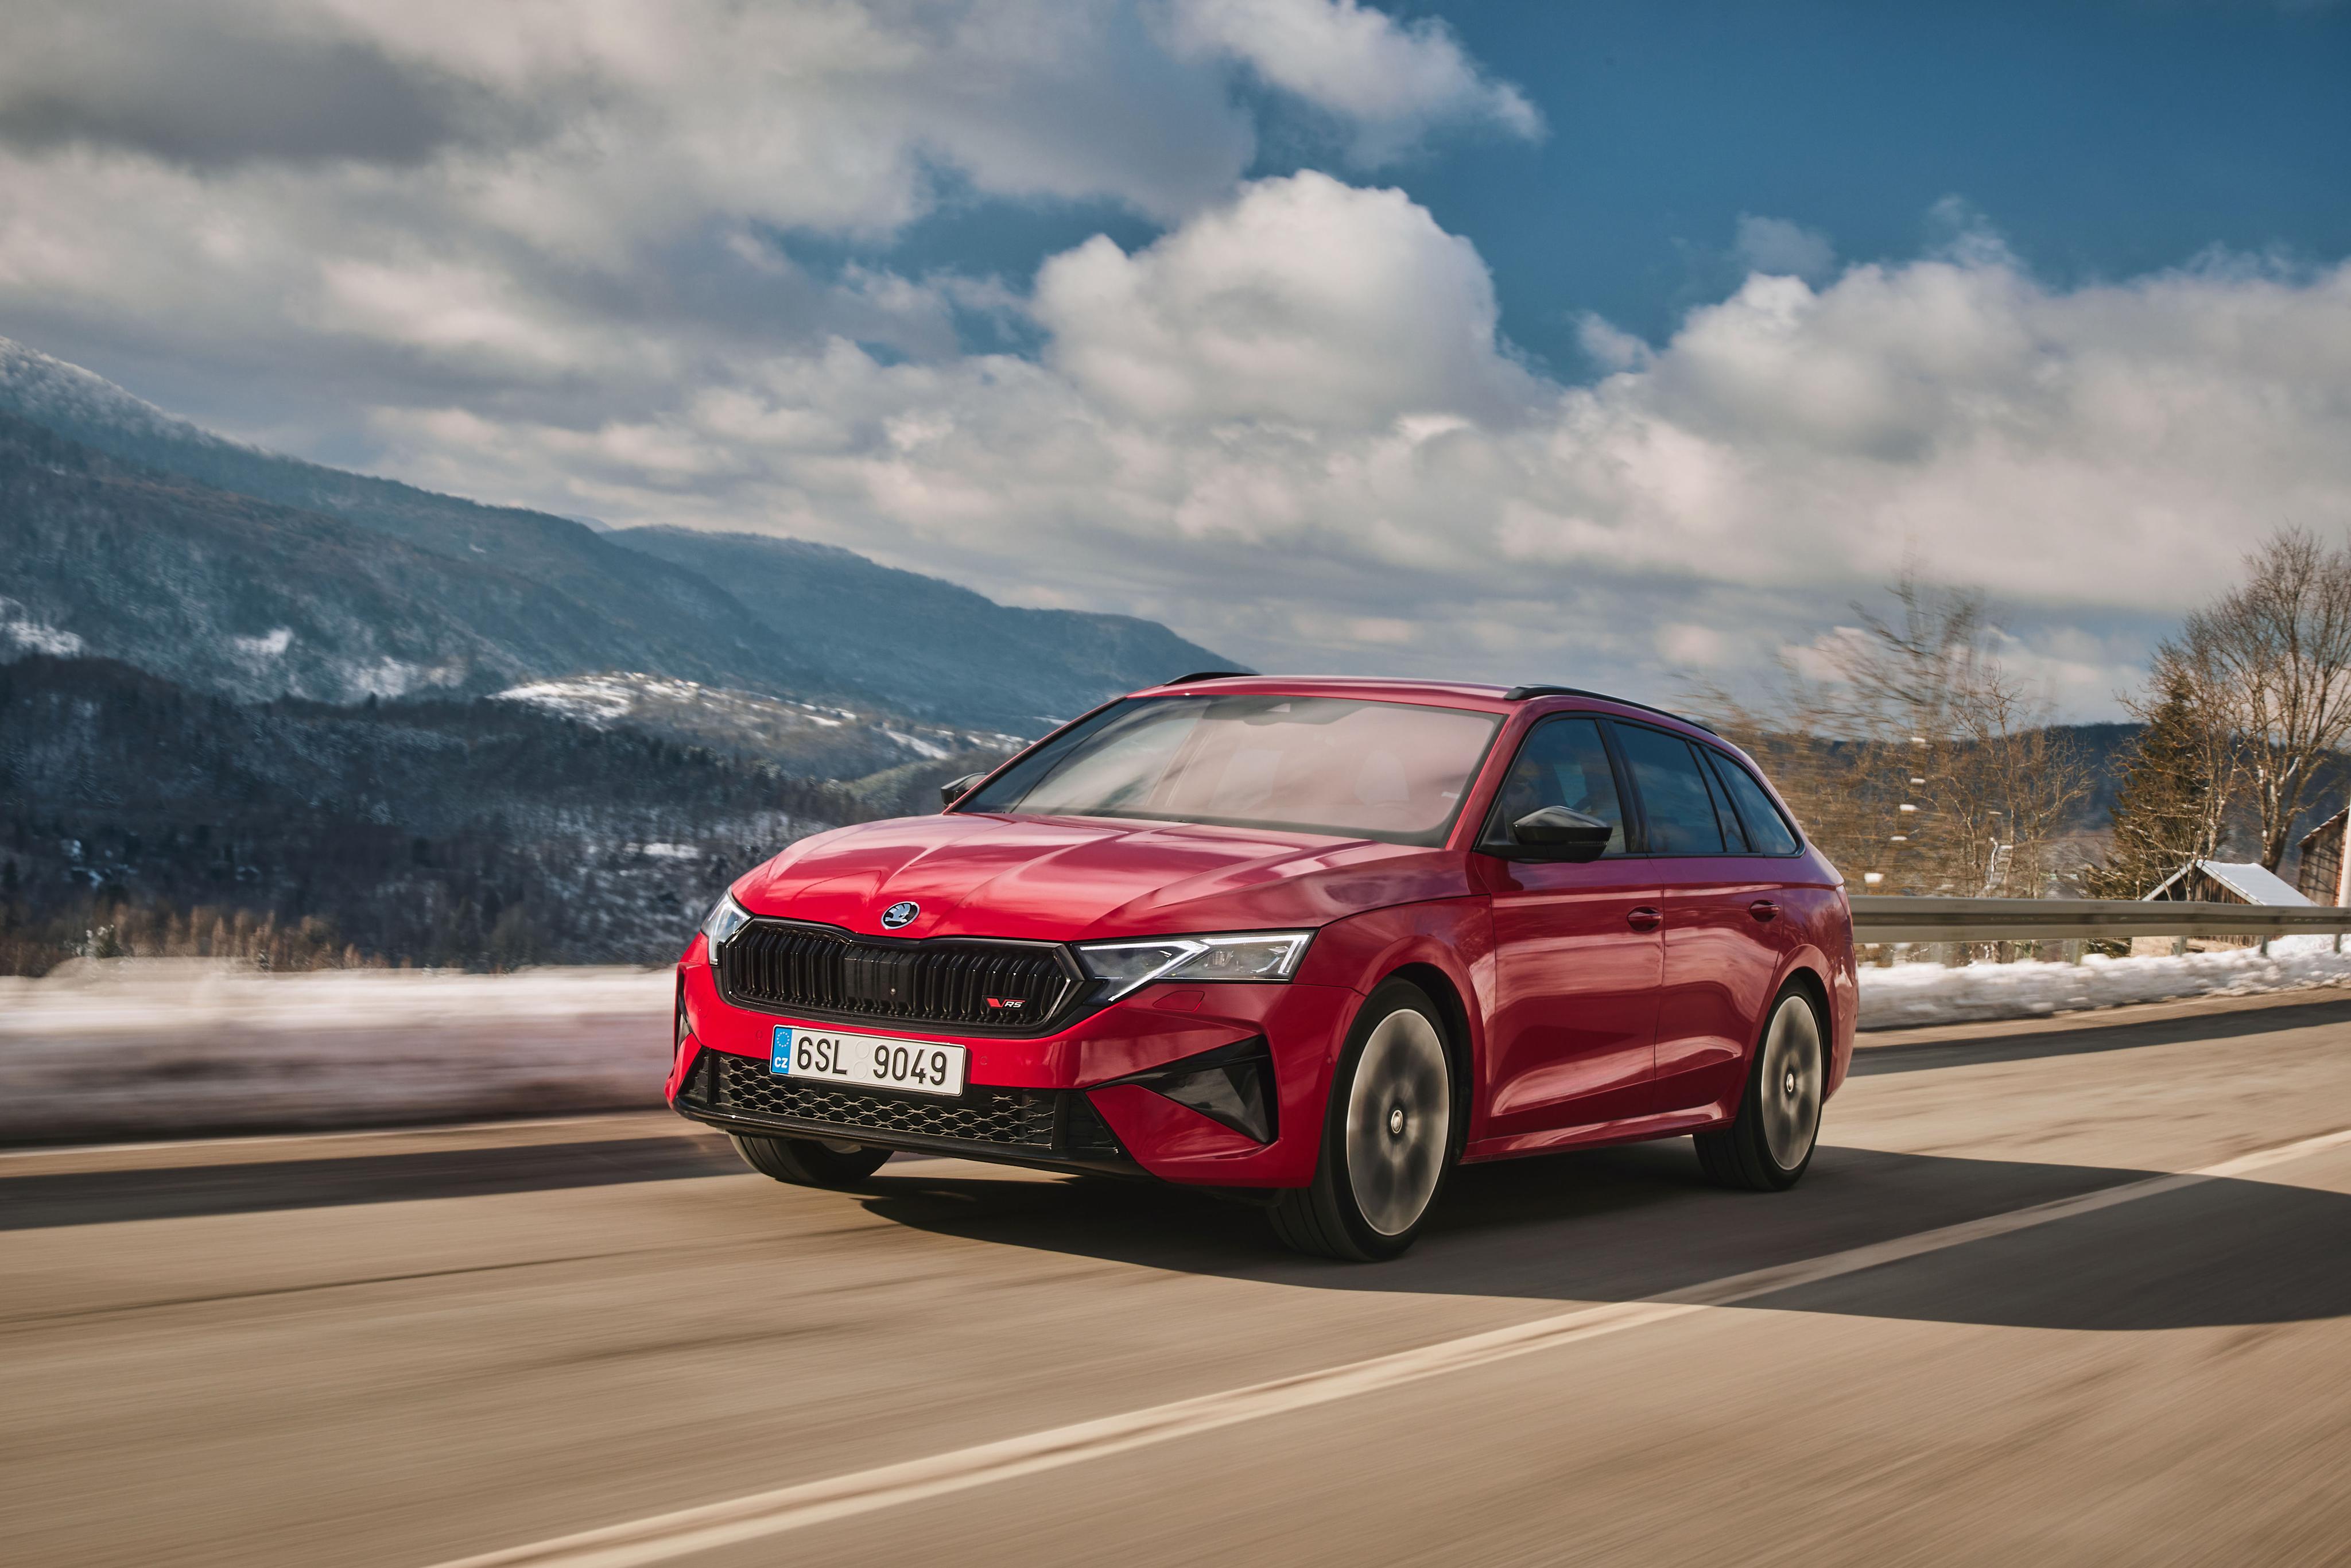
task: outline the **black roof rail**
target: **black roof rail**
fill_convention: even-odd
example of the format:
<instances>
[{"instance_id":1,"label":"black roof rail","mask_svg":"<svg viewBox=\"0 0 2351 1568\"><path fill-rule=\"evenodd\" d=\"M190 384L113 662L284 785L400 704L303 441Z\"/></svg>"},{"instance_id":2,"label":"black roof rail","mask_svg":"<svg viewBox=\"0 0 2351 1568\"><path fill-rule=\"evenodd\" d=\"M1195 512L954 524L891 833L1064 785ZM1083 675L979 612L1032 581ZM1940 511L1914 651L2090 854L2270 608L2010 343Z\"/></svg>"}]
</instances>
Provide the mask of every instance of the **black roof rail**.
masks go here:
<instances>
[{"instance_id":1,"label":"black roof rail","mask_svg":"<svg viewBox=\"0 0 2351 1568\"><path fill-rule=\"evenodd\" d=\"M1560 695L1583 697L1608 702L1675 719L1678 722L1688 724L1709 734L1717 734L1713 727L1699 720L1642 702L1593 690L1562 685L1528 685L1514 687L1504 694L1503 701L1516 702L1537 697Z\"/></svg>"},{"instance_id":2,"label":"black roof rail","mask_svg":"<svg viewBox=\"0 0 2351 1568\"><path fill-rule=\"evenodd\" d=\"M1196 672L1178 676L1162 683L1164 686L1182 685L1205 681L1229 678L1247 678L1250 673L1227 670L1210 670Z\"/></svg>"}]
</instances>

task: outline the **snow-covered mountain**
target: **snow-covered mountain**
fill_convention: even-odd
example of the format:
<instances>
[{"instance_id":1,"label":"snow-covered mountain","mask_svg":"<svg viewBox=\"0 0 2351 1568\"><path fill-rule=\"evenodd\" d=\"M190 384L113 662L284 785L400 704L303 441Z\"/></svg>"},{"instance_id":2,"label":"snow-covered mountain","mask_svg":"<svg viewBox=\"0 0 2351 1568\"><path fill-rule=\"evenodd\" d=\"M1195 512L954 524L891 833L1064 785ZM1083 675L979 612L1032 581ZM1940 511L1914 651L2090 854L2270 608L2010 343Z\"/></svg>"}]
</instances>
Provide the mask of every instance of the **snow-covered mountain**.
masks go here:
<instances>
[{"instance_id":1,"label":"snow-covered mountain","mask_svg":"<svg viewBox=\"0 0 2351 1568\"><path fill-rule=\"evenodd\" d=\"M496 695L498 699L533 706L601 728L623 727L765 761L806 777L853 781L915 764L957 762L950 777L987 765L1019 748L1024 737L989 729L945 727L859 708L786 699L635 672L609 672L521 685Z\"/></svg>"},{"instance_id":2,"label":"snow-covered mountain","mask_svg":"<svg viewBox=\"0 0 2351 1568\"><path fill-rule=\"evenodd\" d=\"M799 541L659 529L608 530L543 512L490 506L267 453L207 433L87 371L0 337L0 650L79 651L123 659L215 691L247 698L289 693L338 701L433 688L475 694L618 668L783 698L893 711L940 725L975 725L1031 734L1110 694L1228 662L1155 623L1129 617L1010 609L956 586ZM811 601L831 607L819 637L798 610Z\"/></svg>"}]
</instances>

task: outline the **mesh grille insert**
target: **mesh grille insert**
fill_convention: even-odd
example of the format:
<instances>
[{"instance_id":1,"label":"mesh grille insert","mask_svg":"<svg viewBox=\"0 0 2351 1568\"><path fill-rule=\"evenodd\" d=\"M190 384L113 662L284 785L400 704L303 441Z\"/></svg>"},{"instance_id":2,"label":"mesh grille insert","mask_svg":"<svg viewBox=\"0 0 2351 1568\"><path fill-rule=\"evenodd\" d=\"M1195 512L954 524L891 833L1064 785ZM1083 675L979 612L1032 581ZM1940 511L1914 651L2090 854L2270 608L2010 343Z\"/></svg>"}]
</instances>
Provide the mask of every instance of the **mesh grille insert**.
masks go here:
<instances>
[{"instance_id":1,"label":"mesh grille insert","mask_svg":"<svg viewBox=\"0 0 2351 1568\"><path fill-rule=\"evenodd\" d=\"M947 1025L1026 1030L1041 1026L1058 1011L1074 986L1056 950L1048 947L957 942L883 943L813 927L755 919L722 946L719 955L720 976L727 999L757 1006L914 1025Z\"/></svg>"},{"instance_id":2,"label":"mesh grille insert","mask_svg":"<svg viewBox=\"0 0 2351 1568\"><path fill-rule=\"evenodd\" d=\"M820 1124L850 1135L860 1130L897 1133L1017 1148L1050 1150L1053 1143L1055 1096L1050 1092L970 1084L957 1099L893 1094L887 1092L801 1082L771 1074L765 1061L713 1051L705 1056L716 1063L710 1089L713 1110Z\"/></svg>"}]
</instances>

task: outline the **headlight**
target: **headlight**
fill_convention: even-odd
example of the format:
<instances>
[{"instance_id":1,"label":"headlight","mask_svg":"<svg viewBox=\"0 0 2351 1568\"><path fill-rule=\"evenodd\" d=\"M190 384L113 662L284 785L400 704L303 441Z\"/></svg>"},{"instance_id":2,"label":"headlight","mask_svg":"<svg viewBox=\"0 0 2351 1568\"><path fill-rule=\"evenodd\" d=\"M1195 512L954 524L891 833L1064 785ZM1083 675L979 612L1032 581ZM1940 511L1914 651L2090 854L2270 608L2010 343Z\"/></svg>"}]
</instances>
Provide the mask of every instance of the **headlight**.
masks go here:
<instances>
[{"instance_id":1,"label":"headlight","mask_svg":"<svg viewBox=\"0 0 2351 1568\"><path fill-rule=\"evenodd\" d=\"M1286 981L1294 973L1311 940L1311 931L1223 936L1186 936L1080 945L1075 951L1087 975L1110 985L1103 999L1113 999L1162 978L1208 981Z\"/></svg>"},{"instance_id":2,"label":"headlight","mask_svg":"<svg viewBox=\"0 0 2351 1568\"><path fill-rule=\"evenodd\" d=\"M722 895L702 924L701 929L706 937L710 947L714 950L753 917L733 899L730 893Z\"/></svg>"}]
</instances>

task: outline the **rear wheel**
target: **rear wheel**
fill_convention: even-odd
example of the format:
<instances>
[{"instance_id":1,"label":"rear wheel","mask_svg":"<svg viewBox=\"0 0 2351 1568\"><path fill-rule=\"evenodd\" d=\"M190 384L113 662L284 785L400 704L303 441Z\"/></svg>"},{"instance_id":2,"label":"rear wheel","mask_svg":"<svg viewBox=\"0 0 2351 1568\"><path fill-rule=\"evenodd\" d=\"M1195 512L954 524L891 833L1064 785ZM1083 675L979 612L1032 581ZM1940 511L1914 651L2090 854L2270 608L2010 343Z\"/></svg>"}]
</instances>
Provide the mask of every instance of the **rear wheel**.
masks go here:
<instances>
[{"instance_id":1,"label":"rear wheel","mask_svg":"<svg viewBox=\"0 0 2351 1568\"><path fill-rule=\"evenodd\" d=\"M1824 1033L1814 1001L1801 987L1790 986L1777 999L1753 1064L1740 1112L1729 1128L1695 1134L1694 1141L1704 1173L1717 1185L1748 1190L1784 1190L1795 1185L1808 1166L1816 1145L1825 1084Z\"/></svg>"},{"instance_id":2,"label":"rear wheel","mask_svg":"<svg viewBox=\"0 0 2351 1568\"><path fill-rule=\"evenodd\" d=\"M890 1156L892 1151L845 1142L730 1134L730 1139L741 1157L754 1169L775 1179L798 1185L833 1188L853 1186L872 1176Z\"/></svg>"},{"instance_id":3,"label":"rear wheel","mask_svg":"<svg viewBox=\"0 0 2351 1568\"><path fill-rule=\"evenodd\" d=\"M1368 997L1332 1080L1318 1168L1309 1187L1278 1192L1270 1215L1278 1237L1295 1250L1347 1260L1366 1261L1397 1257L1412 1245L1441 1187L1452 1156L1453 1080L1440 1021L1426 994L1407 982L1391 981Z\"/></svg>"}]
</instances>

